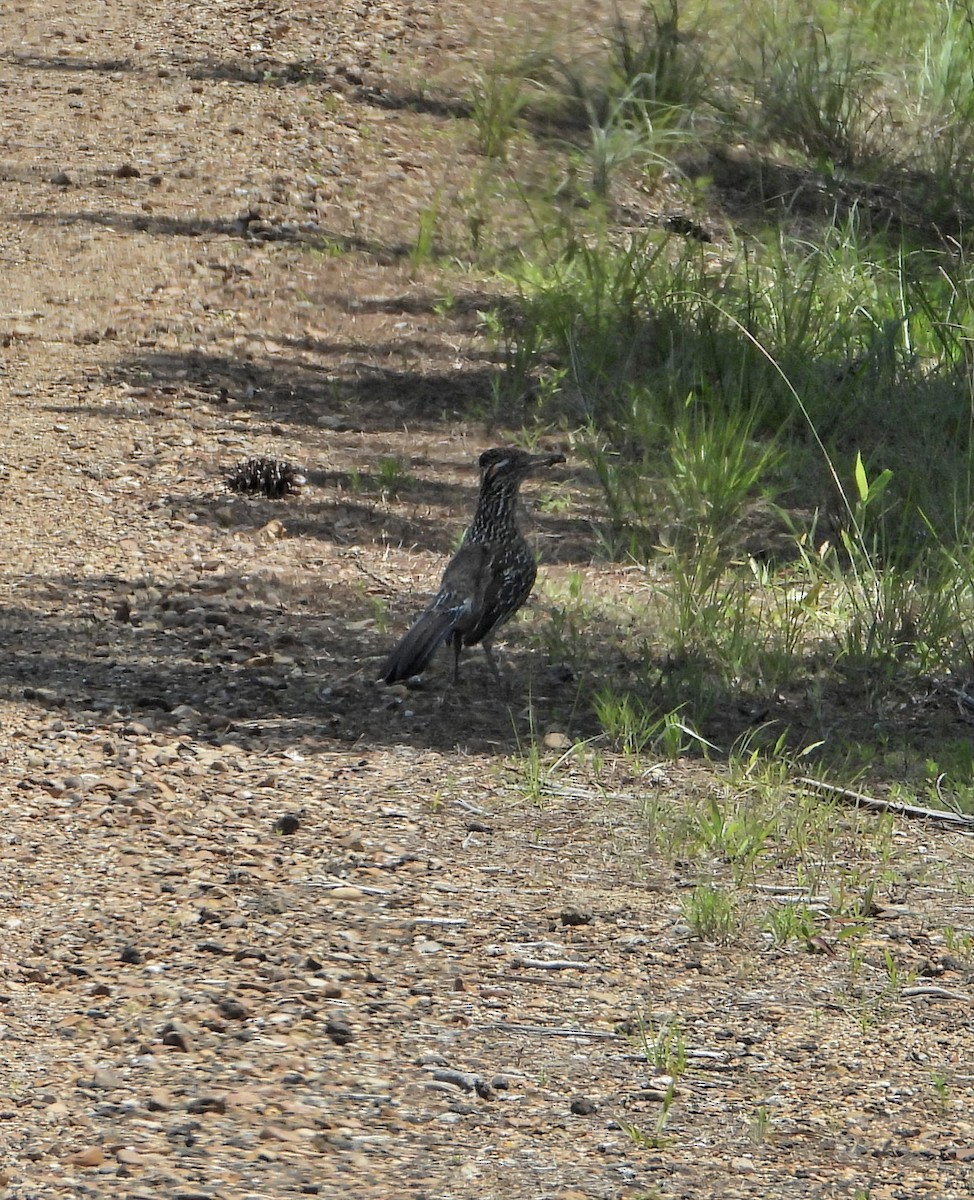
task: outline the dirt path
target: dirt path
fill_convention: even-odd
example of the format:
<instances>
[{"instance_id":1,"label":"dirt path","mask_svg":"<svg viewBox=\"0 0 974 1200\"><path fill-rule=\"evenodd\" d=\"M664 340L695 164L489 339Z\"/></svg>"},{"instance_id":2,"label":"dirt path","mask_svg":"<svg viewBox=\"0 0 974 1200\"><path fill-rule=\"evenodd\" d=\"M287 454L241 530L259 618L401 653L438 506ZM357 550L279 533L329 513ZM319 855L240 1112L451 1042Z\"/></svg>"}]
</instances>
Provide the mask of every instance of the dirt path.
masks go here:
<instances>
[{"instance_id":1,"label":"dirt path","mask_svg":"<svg viewBox=\"0 0 974 1200\"><path fill-rule=\"evenodd\" d=\"M434 578L474 498L471 461L490 439L471 414L489 401L494 364L474 328L482 293L441 309L442 284L402 256L436 195L461 193L480 168L462 124L423 82L450 77L494 27L491 10L439 4L21 2L3 13L0 61L0 463L0 618L7 648L0 684L0 790L3 801L0 1165L9 1196L358 1197L961 1197L971 1195L970 963L947 955L942 929L971 927L969 842L908 828L892 844L911 886L878 921L866 968L881 999L883 950L944 977L943 989L864 1008L849 999L845 960L753 945L718 948L691 940L680 907L695 865L655 859L644 809L718 791L719 779L691 762L620 782L623 795L609 801L587 783L541 798L504 760L531 731L526 701L499 703L474 656L461 695L382 693L368 686L369 670ZM586 733L575 695L530 638L513 631L509 659L539 729ZM299 462L309 484L285 504L231 496L221 484L228 467L255 453ZM589 566L588 524L533 510L530 524L556 579L571 563L609 588L620 575ZM664 1126L666 1055L640 1052L675 1015L690 1059ZM842 817L838 852L862 866L857 831L872 818ZM380 462L399 454L413 477L383 496Z\"/></svg>"}]
</instances>

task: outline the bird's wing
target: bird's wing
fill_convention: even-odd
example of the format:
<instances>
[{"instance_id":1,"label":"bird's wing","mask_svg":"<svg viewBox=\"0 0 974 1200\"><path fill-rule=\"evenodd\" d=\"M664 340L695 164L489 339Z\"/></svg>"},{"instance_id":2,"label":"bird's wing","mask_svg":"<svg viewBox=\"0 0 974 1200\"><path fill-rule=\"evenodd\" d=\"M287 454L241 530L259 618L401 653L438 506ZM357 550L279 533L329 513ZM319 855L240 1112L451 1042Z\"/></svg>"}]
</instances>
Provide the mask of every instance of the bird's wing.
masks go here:
<instances>
[{"instance_id":1,"label":"bird's wing","mask_svg":"<svg viewBox=\"0 0 974 1200\"><path fill-rule=\"evenodd\" d=\"M438 592L426 609L414 622L390 653L380 668L378 677L389 684L423 672L440 645L457 631L462 634L473 627L482 617L485 593L491 578L492 554L487 546L465 542L447 565Z\"/></svg>"},{"instance_id":2,"label":"bird's wing","mask_svg":"<svg viewBox=\"0 0 974 1200\"><path fill-rule=\"evenodd\" d=\"M494 629L505 622L521 607L531 590L536 576L536 565L533 555L525 543L520 541L485 544L485 563L482 574L482 589L477 606L468 622L462 624L458 622L456 628L463 633L465 644L473 644L488 636Z\"/></svg>"},{"instance_id":3,"label":"bird's wing","mask_svg":"<svg viewBox=\"0 0 974 1200\"><path fill-rule=\"evenodd\" d=\"M454 615L455 627L461 631L482 611L486 594L492 579L493 547L481 543L465 542L449 562L444 572L440 588L430 608L436 611L451 611Z\"/></svg>"}]
</instances>

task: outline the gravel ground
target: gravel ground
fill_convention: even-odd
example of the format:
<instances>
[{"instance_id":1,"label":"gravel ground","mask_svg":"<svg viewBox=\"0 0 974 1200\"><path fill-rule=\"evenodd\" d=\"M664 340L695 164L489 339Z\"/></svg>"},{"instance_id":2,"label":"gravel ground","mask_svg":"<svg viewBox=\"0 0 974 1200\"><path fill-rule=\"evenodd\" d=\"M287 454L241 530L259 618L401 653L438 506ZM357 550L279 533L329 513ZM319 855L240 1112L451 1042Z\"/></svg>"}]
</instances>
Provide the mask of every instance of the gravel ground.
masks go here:
<instances>
[{"instance_id":1,"label":"gravel ground","mask_svg":"<svg viewBox=\"0 0 974 1200\"><path fill-rule=\"evenodd\" d=\"M773 948L762 934L720 948L691 939L680 904L700 865L658 856L647 833L647 804L675 809L726 787L718 769L689 760L633 775L610 765L611 796L569 769L537 796L511 762L531 711L554 747L571 732L575 689L518 626L506 652L517 698L511 706L492 692L482 658L471 654L459 692L376 690L369 673L434 581L475 497L474 458L492 439L470 415L488 402L495 365L476 332L476 311L497 298L471 289L443 311L435 272L407 261L423 213L447 194L453 208L482 171L457 96L465 74L517 34L503 7L424 3L20 2L3 14L0 152L0 488L0 623L8 646L0 676L3 944L0 959L0 1169L10 1197L288 1197L764 1197L952 1200L974 1194L970 953L954 952L943 930L971 931L972 855L963 834L904 824L891 837L896 876L863 944L862 986L851 993L847 956ZM527 487L531 532L556 583L574 568L594 587L621 595L628 573L593 563L585 474L570 464L552 486L575 494L571 518L537 507L540 484ZM226 472L252 454L295 461L308 482L279 503L227 492ZM870 869L872 816L836 811L836 856L850 871ZM674 1017L679 1019L687 1070L646 1049ZM410 476L383 490L382 458L399 455ZM885 952L914 977L891 990ZM764 885L795 888L794 863Z\"/></svg>"}]
</instances>

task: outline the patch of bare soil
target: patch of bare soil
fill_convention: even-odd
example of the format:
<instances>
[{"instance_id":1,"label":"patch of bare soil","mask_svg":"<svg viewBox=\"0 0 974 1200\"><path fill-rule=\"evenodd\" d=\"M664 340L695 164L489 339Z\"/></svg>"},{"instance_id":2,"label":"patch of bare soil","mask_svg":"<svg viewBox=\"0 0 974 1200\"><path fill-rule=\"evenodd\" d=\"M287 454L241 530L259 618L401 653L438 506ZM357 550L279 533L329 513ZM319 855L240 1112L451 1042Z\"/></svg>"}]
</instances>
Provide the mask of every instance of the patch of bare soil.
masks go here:
<instances>
[{"instance_id":1,"label":"patch of bare soil","mask_svg":"<svg viewBox=\"0 0 974 1200\"><path fill-rule=\"evenodd\" d=\"M532 802L524 778L505 766L532 706L539 731L585 732L574 685L514 625L505 658L517 698L510 705L494 691L481 654L470 654L458 692L374 690L370 673L428 592L475 501L474 458L492 439L471 415L489 404L497 365L476 333L476 312L496 301L487 288L438 307L442 288L403 258L427 208L479 177L456 91L430 89L509 36L501 7L441 3L17 0L4 6L0 60L0 399L2 406L0 549L2 867L0 1171L9 1196L362 1197L964 1197L974 1190L969 958L947 952L943 929L971 930L970 842L955 833L903 825L893 837L900 878L865 945L861 994L850 994L848 960L755 942L721 949L692 940L680 904L698 864L656 861L643 811L718 790L717 774L688 762L626 780L610 798L579 781ZM611 589L624 576L592 565L589 522L536 510L537 484L527 487L531 531L554 577L574 566ZM255 453L295 461L309 480L297 496L278 503L227 493L224 474ZM640 1048L671 1017L679 1018L689 1064L669 1096L665 1058ZM872 817L835 816L850 870L868 867L855 835ZM885 951L922 982L886 992ZM398 454L410 473L390 491L381 459ZM571 464L563 486L585 485Z\"/></svg>"}]
</instances>

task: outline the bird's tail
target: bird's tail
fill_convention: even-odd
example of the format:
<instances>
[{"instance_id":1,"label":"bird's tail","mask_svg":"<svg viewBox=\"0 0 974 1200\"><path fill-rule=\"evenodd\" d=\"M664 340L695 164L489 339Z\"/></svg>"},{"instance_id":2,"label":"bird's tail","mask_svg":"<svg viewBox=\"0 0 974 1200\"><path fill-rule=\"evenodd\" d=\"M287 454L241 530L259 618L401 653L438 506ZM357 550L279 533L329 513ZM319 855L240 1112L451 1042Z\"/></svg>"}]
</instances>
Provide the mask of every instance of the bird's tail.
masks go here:
<instances>
[{"instance_id":1,"label":"bird's tail","mask_svg":"<svg viewBox=\"0 0 974 1200\"><path fill-rule=\"evenodd\" d=\"M419 674L426 668L436 651L454 629L457 617L456 610L434 611L423 613L395 646L382 665L378 678L388 684L408 679Z\"/></svg>"}]
</instances>

